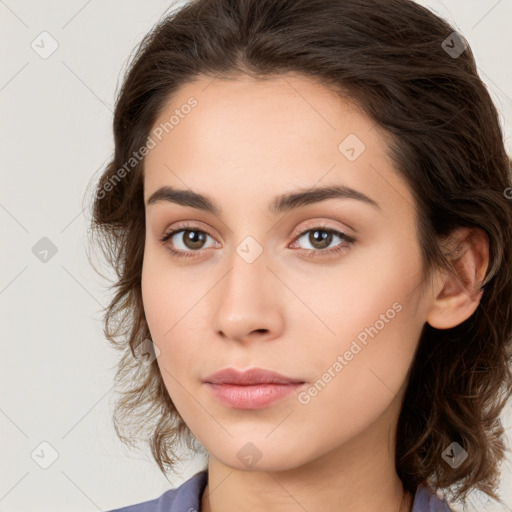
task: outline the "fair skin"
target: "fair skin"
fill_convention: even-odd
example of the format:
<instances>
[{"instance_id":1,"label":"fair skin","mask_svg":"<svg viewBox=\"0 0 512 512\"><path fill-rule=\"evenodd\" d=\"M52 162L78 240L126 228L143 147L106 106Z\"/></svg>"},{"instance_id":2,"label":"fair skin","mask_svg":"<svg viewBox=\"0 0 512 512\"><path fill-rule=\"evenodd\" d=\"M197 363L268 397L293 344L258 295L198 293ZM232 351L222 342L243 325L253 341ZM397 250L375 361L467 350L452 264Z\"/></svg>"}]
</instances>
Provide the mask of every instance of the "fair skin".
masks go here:
<instances>
[{"instance_id":1,"label":"fair skin","mask_svg":"<svg viewBox=\"0 0 512 512\"><path fill-rule=\"evenodd\" d=\"M144 202L160 187L169 186L206 195L222 210L217 214L163 200L146 205L146 236L142 280L144 307L153 342L161 352L157 360L163 381L182 418L209 454L208 484L201 500L201 512L289 512L331 510L397 512L403 495L402 484L395 471L395 429L414 354L424 323L443 329L457 325L474 313L481 295L472 295L441 271L430 285L424 283L413 196L387 154L384 132L350 102L304 77L282 76L265 82L245 77L229 81L204 77L181 88L168 104L154 126L166 121L192 96L199 102L148 154L145 161ZM306 404L294 394L259 410L234 409L216 401L201 379L225 367L270 369L307 382L302 390L308 390L351 346L354 339L388 313L389 317L353 358ZM370 197L378 206L352 198L332 198L275 214L267 206L278 195L331 185L346 185ZM483 276L488 263L486 239L466 229L458 232L464 243L459 268L467 273L472 284ZM352 162L337 148L349 134L355 134L367 148ZM353 236L357 241L349 245L336 233L324 245L312 236L319 225ZM251 468L236 454L251 442L261 457ZM196 242L188 242L182 230L164 244L158 240L181 223L187 222ZM263 251L249 264L238 248ZM170 247L192 255L181 260L170 253ZM409 494L401 510L410 510L413 499ZM341 247L340 253L325 255L325 251Z\"/></svg>"}]
</instances>

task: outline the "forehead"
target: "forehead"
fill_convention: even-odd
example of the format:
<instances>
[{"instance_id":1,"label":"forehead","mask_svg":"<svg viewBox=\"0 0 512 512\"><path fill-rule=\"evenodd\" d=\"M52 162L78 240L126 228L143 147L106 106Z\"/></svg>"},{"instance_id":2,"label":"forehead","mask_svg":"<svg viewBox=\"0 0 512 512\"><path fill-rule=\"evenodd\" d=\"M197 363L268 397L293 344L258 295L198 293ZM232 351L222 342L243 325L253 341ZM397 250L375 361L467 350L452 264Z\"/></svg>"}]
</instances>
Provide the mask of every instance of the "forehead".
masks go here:
<instances>
[{"instance_id":1,"label":"forehead","mask_svg":"<svg viewBox=\"0 0 512 512\"><path fill-rule=\"evenodd\" d=\"M263 80L242 76L235 80L202 77L181 87L164 105L151 131L159 130L161 141L154 137L156 145L145 158L145 200L159 186L170 184L218 196L220 202L236 194L241 198L251 191L253 196L272 195L289 190L291 184L307 187L337 183L357 189L372 197L396 202L397 195L411 205L412 198L407 186L397 174L389 157L386 133L353 102L309 78L290 75L281 75Z\"/></svg>"},{"instance_id":2,"label":"forehead","mask_svg":"<svg viewBox=\"0 0 512 512\"><path fill-rule=\"evenodd\" d=\"M341 96L310 78L296 75L282 75L259 79L242 75L236 79L229 80L207 77L202 77L184 85L165 102L153 128L164 128L163 138L169 139L192 140L192 136L205 146L211 141L215 142L213 148L225 149L229 145L233 151L243 144L244 148L258 150L260 143L264 143L267 150L277 149L284 143L307 142L316 139L324 139L326 145L331 144L345 132L349 132L369 142L376 149L385 151L386 145L377 125L350 98ZM191 102L196 104L189 108ZM303 148L312 151L310 147Z\"/></svg>"}]
</instances>

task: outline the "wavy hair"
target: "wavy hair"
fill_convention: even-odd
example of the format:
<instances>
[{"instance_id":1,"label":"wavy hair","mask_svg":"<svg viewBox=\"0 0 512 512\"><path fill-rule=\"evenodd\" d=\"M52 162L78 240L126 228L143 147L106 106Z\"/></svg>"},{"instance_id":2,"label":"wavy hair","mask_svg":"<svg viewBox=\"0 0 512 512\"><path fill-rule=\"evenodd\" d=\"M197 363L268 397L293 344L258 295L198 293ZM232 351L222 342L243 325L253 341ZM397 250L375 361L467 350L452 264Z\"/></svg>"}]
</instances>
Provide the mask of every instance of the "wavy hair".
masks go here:
<instances>
[{"instance_id":1,"label":"wavy hair","mask_svg":"<svg viewBox=\"0 0 512 512\"><path fill-rule=\"evenodd\" d=\"M162 17L132 53L116 98L113 126L115 151L95 187L90 231L115 274L114 293L104 316L104 333L113 346L122 352L115 377L121 393L114 412L115 431L123 442L132 444L139 439L146 440L161 471L165 474L178 460L176 444L185 439L189 448L194 448L194 437L178 413L166 389L157 364L142 365L136 356L137 347L150 337L141 295L141 276L145 235L145 214L143 198L143 158L135 158L145 146L154 123L180 87L200 77L235 79L243 74L262 79L286 73L307 77L351 99L389 135L389 150L398 173L406 180L413 194L419 217L419 243L427 279L437 267L456 272L445 242L456 227L472 227L484 230L489 239L490 265L481 286L484 292L478 308L467 320L453 328L438 330L425 323L412 365L396 433L396 470L406 490L414 493L420 483L434 489L454 488L457 500L475 488L498 500L499 465L506 451L500 414L512 392L511 358L512 334L512 213L511 163L506 152L498 112L479 74L471 48L446 20L410 0L192 0ZM443 451L455 441L467 451L467 459L455 469L443 460Z\"/></svg>"}]
</instances>

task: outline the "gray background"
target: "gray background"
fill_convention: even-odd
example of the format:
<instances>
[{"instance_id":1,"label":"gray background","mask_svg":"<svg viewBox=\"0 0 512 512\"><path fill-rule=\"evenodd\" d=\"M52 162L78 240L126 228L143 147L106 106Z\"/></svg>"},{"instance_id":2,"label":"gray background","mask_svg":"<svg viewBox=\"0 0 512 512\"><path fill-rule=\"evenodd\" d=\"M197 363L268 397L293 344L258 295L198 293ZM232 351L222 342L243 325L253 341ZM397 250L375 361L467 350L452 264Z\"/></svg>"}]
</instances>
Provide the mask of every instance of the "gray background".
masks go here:
<instances>
[{"instance_id":1,"label":"gray background","mask_svg":"<svg viewBox=\"0 0 512 512\"><path fill-rule=\"evenodd\" d=\"M3 352L0 370L0 511L97 511L147 500L186 480L202 467L203 459L186 461L168 482L160 472L148 451L131 452L117 440L111 422L114 366L118 357L103 337L101 311L108 298L106 283L93 271L86 257L88 212L81 211L86 186L96 179L113 151L111 126L114 98L131 51L172 3L166 0L116 0L32 1L0 0L1 63L0 68L0 137L2 152L0 200L0 223L2 242L0 273L0 324ZM512 0L435 0L419 2L447 18L468 39L475 54L480 72L500 112L508 151L512 154L511 126L512 120ZM512 510L512 469L509 457L503 468L502 496ZM58 251L42 263L32 250L46 236ZM475 510L502 511L501 507L477 503ZM51 462L52 449L58 453L57 459L46 470L38 465ZM51 49L51 44L58 44L56 51L45 59L40 54ZM512 427L510 407L503 423Z\"/></svg>"}]
</instances>

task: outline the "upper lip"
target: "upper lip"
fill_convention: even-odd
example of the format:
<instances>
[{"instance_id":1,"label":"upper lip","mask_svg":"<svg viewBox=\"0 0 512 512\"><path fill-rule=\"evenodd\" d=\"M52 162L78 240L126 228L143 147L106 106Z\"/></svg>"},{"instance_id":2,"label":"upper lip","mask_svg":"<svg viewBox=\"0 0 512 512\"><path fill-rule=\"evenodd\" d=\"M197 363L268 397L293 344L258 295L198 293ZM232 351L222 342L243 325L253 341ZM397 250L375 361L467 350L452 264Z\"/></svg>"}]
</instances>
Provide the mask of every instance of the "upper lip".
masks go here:
<instances>
[{"instance_id":1,"label":"upper lip","mask_svg":"<svg viewBox=\"0 0 512 512\"><path fill-rule=\"evenodd\" d=\"M207 383L220 384L251 385L268 383L285 384L292 384L290 383L301 384L305 382L303 380L291 378L273 371L267 370L260 368L254 368L243 371L240 371L234 368L226 368L210 375L203 380Z\"/></svg>"}]
</instances>

